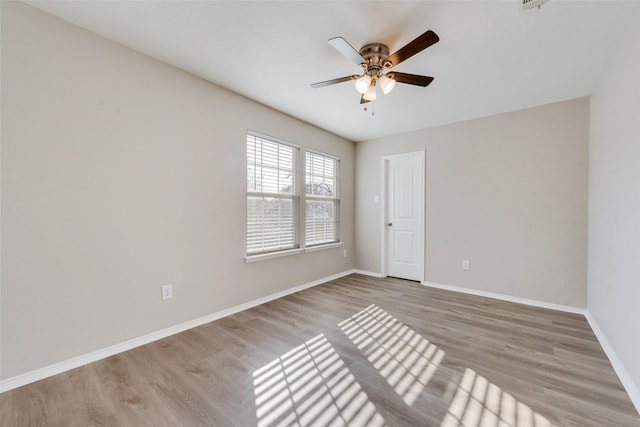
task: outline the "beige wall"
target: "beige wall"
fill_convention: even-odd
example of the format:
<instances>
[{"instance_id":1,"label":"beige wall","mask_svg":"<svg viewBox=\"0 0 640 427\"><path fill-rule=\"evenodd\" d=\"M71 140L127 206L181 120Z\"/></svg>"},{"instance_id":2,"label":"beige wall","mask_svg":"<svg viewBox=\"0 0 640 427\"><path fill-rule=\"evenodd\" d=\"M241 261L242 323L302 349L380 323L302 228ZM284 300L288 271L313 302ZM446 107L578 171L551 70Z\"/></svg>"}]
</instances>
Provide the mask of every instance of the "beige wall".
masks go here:
<instances>
[{"instance_id":1,"label":"beige wall","mask_svg":"<svg viewBox=\"0 0 640 427\"><path fill-rule=\"evenodd\" d=\"M589 100L584 98L360 143L356 146L356 268L377 273L381 270L380 240L381 208L373 200L381 191L381 156L425 149L426 153L426 281L577 307L586 307L588 122L589 118ZM470 259L471 271L462 271L462 259Z\"/></svg>"},{"instance_id":2,"label":"beige wall","mask_svg":"<svg viewBox=\"0 0 640 427\"><path fill-rule=\"evenodd\" d=\"M77 356L352 268L354 200L354 144L236 95L190 75L20 3L2 2L2 244L1 355L0 378L7 378ZM342 157L342 237L350 257L344 258L342 249L333 249L248 264L244 263L245 219L244 139L248 128ZM160 285L172 282L175 298L164 303L160 299Z\"/></svg>"},{"instance_id":3,"label":"beige wall","mask_svg":"<svg viewBox=\"0 0 640 427\"><path fill-rule=\"evenodd\" d=\"M625 382L627 389L640 411L640 311L638 307L640 300L640 88L637 81L640 74L640 14L637 12L634 22L601 76L591 98L589 196L589 258L588 281L588 308L631 378L635 385Z\"/></svg>"}]
</instances>

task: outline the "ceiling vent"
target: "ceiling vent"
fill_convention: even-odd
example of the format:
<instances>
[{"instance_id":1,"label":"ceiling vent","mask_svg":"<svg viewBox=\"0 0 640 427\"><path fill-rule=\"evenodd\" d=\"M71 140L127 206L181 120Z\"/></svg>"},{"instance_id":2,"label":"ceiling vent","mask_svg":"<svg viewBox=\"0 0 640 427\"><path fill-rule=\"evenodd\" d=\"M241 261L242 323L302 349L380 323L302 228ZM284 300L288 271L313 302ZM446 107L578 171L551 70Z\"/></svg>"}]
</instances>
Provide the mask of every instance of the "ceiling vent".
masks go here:
<instances>
[{"instance_id":1,"label":"ceiling vent","mask_svg":"<svg viewBox=\"0 0 640 427\"><path fill-rule=\"evenodd\" d=\"M522 5L522 10L528 10L536 7L540 8L540 6L548 1L549 0L520 0Z\"/></svg>"}]
</instances>

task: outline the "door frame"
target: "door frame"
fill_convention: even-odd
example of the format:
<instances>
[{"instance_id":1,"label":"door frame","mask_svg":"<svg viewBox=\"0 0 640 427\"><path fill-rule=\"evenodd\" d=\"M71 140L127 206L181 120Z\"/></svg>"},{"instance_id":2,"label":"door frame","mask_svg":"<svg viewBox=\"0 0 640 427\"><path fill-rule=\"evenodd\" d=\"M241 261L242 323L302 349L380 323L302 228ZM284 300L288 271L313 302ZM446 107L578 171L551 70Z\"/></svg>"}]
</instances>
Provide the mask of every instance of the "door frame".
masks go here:
<instances>
[{"instance_id":1,"label":"door frame","mask_svg":"<svg viewBox=\"0 0 640 427\"><path fill-rule=\"evenodd\" d=\"M420 174L420 182L419 195L421 199L418 204L419 208L419 222L422 228L422 244L420 248L421 271L420 274L422 284L425 280L425 266L426 230L426 223L425 219L426 213L426 150L415 151L383 156L381 158L381 201L380 206L381 212L381 221L380 225L381 237L381 277L387 277L387 256L388 252L387 247L387 235L388 213L387 205L388 193L388 161L394 158L411 155L419 160Z\"/></svg>"}]
</instances>

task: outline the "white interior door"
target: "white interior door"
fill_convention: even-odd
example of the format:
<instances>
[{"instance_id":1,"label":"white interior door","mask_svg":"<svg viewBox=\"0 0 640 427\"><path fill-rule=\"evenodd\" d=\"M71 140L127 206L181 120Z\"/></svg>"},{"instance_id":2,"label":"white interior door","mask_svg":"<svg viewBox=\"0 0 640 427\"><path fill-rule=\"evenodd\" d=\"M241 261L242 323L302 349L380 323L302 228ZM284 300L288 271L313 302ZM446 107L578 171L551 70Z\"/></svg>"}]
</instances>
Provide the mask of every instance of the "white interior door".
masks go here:
<instances>
[{"instance_id":1,"label":"white interior door","mask_svg":"<svg viewBox=\"0 0 640 427\"><path fill-rule=\"evenodd\" d=\"M386 232L386 272L388 276L420 281L424 281L424 186L425 177L424 173L425 155L424 151L385 157L386 183L386 220L385 224Z\"/></svg>"}]
</instances>

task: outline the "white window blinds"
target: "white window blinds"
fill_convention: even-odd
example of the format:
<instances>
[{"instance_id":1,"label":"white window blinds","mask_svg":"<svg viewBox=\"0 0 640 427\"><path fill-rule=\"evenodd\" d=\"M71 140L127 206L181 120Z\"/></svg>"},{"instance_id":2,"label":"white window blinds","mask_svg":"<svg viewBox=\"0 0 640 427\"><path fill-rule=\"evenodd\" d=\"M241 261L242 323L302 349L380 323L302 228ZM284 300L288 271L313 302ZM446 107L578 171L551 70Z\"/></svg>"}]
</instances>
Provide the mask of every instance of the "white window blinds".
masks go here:
<instances>
[{"instance_id":1,"label":"white window blinds","mask_svg":"<svg viewBox=\"0 0 640 427\"><path fill-rule=\"evenodd\" d=\"M297 169L299 148L295 145L249 132L247 138L247 255L254 255L290 249L299 248L298 231L299 217L298 213L299 197L297 179L298 173Z\"/></svg>"},{"instance_id":2,"label":"white window blinds","mask_svg":"<svg viewBox=\"0 0 640 427\"><path fill-rule=\"evenodd\" d=\"M338 242L339 236L339 159L328 155L307 150L305 158L305 208L306 212L305 219L305 246L310 246Z\"/></svg>"}]
</instances>

